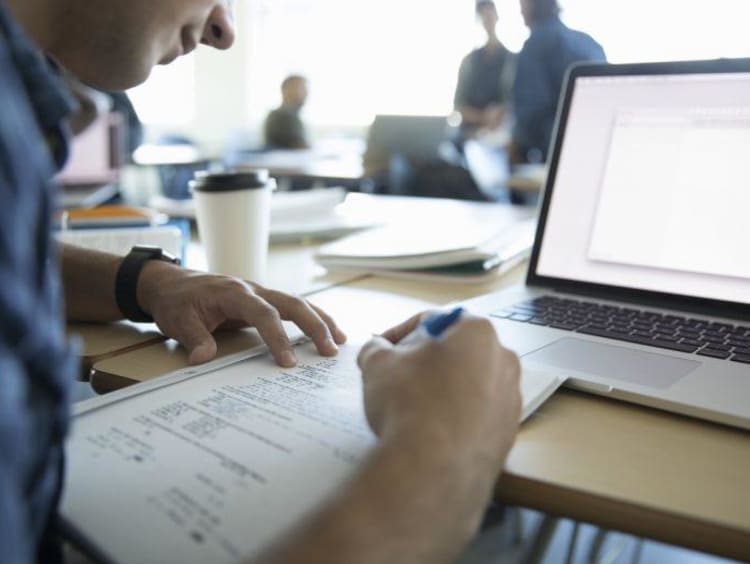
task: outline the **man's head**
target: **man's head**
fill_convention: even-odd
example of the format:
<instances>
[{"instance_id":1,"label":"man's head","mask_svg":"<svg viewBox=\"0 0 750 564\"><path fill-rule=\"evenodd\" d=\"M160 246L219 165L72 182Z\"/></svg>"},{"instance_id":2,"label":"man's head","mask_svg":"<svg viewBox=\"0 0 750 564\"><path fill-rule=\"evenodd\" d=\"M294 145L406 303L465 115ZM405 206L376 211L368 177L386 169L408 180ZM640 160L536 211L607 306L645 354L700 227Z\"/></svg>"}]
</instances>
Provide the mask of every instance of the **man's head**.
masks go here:
<instances>
[{"instance_id":1,"label":"man's head","mask_svg":"<svg viewBox=\"0 0 750 564\"><path fill-rule=\"evenodd\" d=\"M494 1L490 0L479 0L476 4L476 10L477 16L481 22L483 27L489 36L494 36L498 20L498 13Z\"/></svg>"},{"instance_id":2,"label":"man's head","mask_svg":"<svg viewBox=\"0 0 750 564\"><path fill-rule=\"evenodd\" d=\"M232 17L232 0L96 0L51 0L53 7L47 12L59 14L54 28L60 30L45 47L48 52L85 83L103 90L124 90L145 81L155 65L168 63L195 49L200 42L220 49L227 49L233 44L235 32Z\"/></svg>"},{"instance_id":3,"label":"man's head","mask_svg":"<svg viewBox=\"0 0 750 564\"><path fill-rule=\"evenodd\" d=\"M520 0L521 11L526 25L530 26L537 22L541 21L553 16L557 16L560 12L560 8L557 0Z\"/></svg>"},{"instance_id":4,"label":"man's head","mask_svg":"<svg viewBox=\"0 0 750 564\"><path fill-rule=\"evenodd\" d=\"M282 82L281 86L283 105L298 108L302 108L306 102L308 95L308 88L306 78L300 75L290 75Z\"/></svg>"}]
</instances>

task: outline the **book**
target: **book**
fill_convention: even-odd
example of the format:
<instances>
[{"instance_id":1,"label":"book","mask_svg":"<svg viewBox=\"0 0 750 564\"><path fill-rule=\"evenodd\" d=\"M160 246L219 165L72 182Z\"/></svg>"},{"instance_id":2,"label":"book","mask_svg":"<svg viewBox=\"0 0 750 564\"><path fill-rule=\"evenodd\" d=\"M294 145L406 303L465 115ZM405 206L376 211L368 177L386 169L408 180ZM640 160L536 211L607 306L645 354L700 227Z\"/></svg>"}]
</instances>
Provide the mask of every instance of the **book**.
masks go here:
<instances>
[{"instance_id":1,"label":"book","mask_svg":"<svg viewBox=\"0 0 750 564\"><path fill-rule=\"evenodd\" d=\"M166 224L169 218L165 214L146 208L141 208L117 205L106 205L93 208L83 208L63 211L56 216L56 224L63 229L85 229L156 226Z\"/></svg>"},{"instance_id":2,"label":"book","mask_svg":"<svg viewBox=\"0 0 750 564\"><path fill-rule=\"evenodd\" d=\"M270 242L274 244L290 243L308 240L329 240L379 225L381 222L375 218L349 215L343 208L348 195L344 188L322 188L296 192L274 192L272 200L270 238ZM151 198L149 202L150 207L173 217L196 219L196 214L194 200L175 200L159 195Z\"/></svg>"},{"instance_id":3,"label":"book","mask_svg":"<svg viewBox=\"0 0 750 564\"><path fill-rule=\"evenodd\" d=\"M157 246L178 257L185 258L185 237L182 229L174 224L152 227L128 227L97 229L80 229L59 231L55 232L55 238L60 242L98 251L107 252L118 255L125 255L136 245L152 245Z\"/></svg>"},{"instance_id":4,"label":"book","mask_svg":"<svg viewBox=\"0 0 750 564\"><path fill-rule=\"evenodd\" d=\"M345 269L363 271L380 275L417 278L434 281L448 280L481 282L514 266L528 256L534 239L536 219L523 219L499 225L492 223L470 223L459 227L448 228L444 225L434 225L417 229L412 225L399 225L382 227L357 234L324 246L315 255L316 261L326 268L336 270Z\"/></svg>"},{"instance_id":5,"label":"book","mask_svg":"<svg viewBox=\"0 0 750 564\"><path fill-rule=\"evenodd\" d=\"M252 557L272 540L326 500L353 475L377 441L366 422L362 401L361 377L355 360L361 343L343 345L337 358L321 358L310 343L297 346L298 367L280 368L258 347L204 366L181 369L170 375L76 405L73 431L67 445L68 465L61 514L64 533L97 559L118 564L240 562ZM553 375L531 371L523 376L524 419L563 383Z\"/></svg>"}]
</instances>

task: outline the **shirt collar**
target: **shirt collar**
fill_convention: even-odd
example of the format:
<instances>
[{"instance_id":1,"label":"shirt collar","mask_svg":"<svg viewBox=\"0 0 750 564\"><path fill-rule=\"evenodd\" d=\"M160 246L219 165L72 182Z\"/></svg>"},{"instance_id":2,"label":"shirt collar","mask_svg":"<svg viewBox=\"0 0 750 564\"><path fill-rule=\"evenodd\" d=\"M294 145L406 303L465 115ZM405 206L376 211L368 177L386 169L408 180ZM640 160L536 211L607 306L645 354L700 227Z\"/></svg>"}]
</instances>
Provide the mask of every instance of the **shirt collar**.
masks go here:
<instances>
[{"instance_id":1,"label":"shirt collar","mask_svg":"<svg viewBox=\"0 0 750 564\"><path fill-rule=\"evenodd\" d=\"M55 161L60 168L68 158L68 133L65 121L78 106L68 92L54 65L40 53L10 16L0 1L0 34L5 36L7 48L25 88L40 127L47 138Z\"/></svg>"}]
</instances>

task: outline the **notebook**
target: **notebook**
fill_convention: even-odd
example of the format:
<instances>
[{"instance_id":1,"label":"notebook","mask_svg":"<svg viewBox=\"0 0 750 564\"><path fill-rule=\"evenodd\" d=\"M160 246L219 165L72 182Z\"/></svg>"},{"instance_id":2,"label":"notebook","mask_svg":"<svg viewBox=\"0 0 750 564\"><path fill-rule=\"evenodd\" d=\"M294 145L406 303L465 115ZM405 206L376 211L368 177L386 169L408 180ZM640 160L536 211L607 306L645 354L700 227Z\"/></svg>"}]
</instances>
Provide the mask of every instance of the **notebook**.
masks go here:
<instances>
[{"instance_id":1,"label":"notebook","mask_svg":"<svg viewBox=\"0 0 750 564\"><path fill-rule=\"evenodd\" d=\"M367 424L362 403L361 376L355 360L361 344L356 341L341 348L338 358L320 358L310 343L297 346L298 366L292 369L278 368L260 346L200 368L193 367L77 405L72 436L67 444L68 468L61 514L66 534L98 559L119 564L233 562L245 561L325 500L354 473L376 441ZM538 372L523 373L524 419L563 383L556 376Z\"/></svg>"},{"instance_id":2,"label":"notebook","mask_svg":"<svg viewBox=\"0 0 750 564\"><path fill-rule=\"evenodd\" d=\"M399 223L356 234L322 247L314 256L318 263L331 270L354 270L387 276L420 278L425 280L482 281L517 264L528 256L533 241L536 224L532 210L498 207L492 206L493 217L491 221L477 221L469 217L459 219L436 216L421 217L419 222Z\"/></svg>"}]
</instances>

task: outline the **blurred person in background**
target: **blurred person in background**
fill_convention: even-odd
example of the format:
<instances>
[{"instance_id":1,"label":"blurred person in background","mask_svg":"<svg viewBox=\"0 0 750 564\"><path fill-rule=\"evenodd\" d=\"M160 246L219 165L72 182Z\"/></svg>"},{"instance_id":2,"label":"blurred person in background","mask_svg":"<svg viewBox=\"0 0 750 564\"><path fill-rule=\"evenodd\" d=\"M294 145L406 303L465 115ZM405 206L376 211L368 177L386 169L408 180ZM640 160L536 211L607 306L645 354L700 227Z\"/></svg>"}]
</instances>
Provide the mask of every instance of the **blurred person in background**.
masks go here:
<instances>
[{"instance_id":1,"label":"blurred person in background","mask_svg":"<svg viewBox=\"0 0 750 564\"><path fill-rule=\"evenodd\" d=\"M508 111L515 72L515 54L508 50L498 38L496 30L499 18L495 3L491 0L479 0L476 5L476 13L487 35L487 40L484 46L473 51L465 57L460 67L458 83L454 99L454 108L461 114L462 120L461 130L464 136L470 136L481 129L493 130L499 128Z\"/></svg>"},{"instance_id":2,"label":"blurred person in background","mask_svg":"<svg viewBox=\"0 0 750 564\"><path fill-rule=\"evenodd\" d=\"M305 77L298 75L291 75L284 80L281 87L282 99L282 104L268 115L264 127L265 143L268 148L287 149L306 149L310 147L305 126L301 118L300 113L308 98L308 83Z\"/></svg>"},{"instance_id":3,"label":"blurred person in background","mask_svg":"<svg viewBox=\"0 0 750 564\"><path fill-rule=\"evenodd\" d=\"M583 61L606 62L606 56L602 47L588 34L568 28L560 19L561 9L557 0L520 0L522 16L530 34L518 56L516 76L512 96L515 119L513 134L513 160L518 163L539 163L546 162L557 110L558 101L567 69L574 63Z\"/></svg>"}]
</instances>

